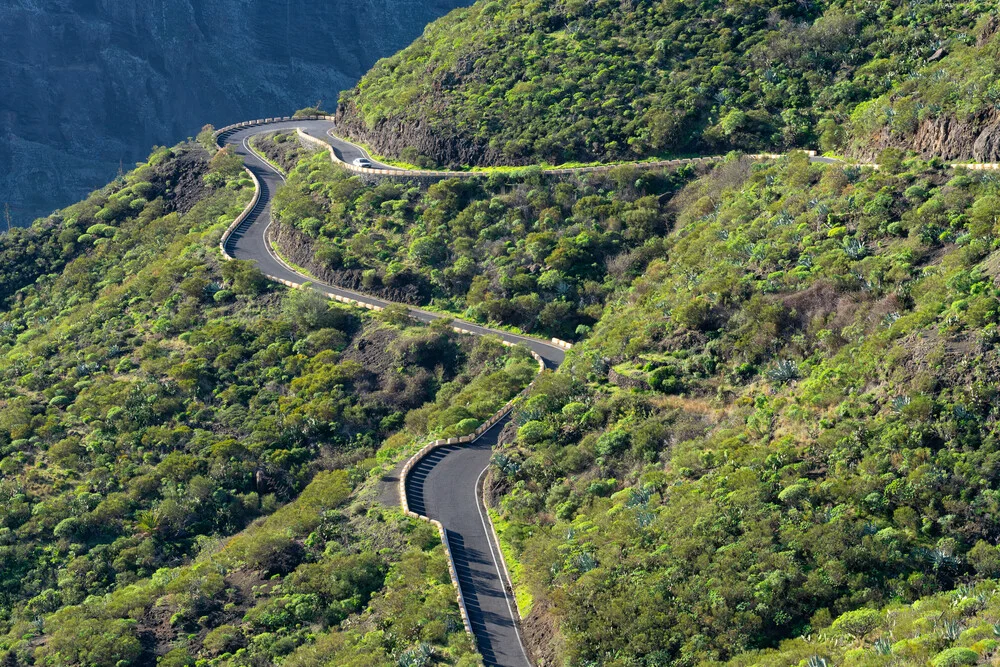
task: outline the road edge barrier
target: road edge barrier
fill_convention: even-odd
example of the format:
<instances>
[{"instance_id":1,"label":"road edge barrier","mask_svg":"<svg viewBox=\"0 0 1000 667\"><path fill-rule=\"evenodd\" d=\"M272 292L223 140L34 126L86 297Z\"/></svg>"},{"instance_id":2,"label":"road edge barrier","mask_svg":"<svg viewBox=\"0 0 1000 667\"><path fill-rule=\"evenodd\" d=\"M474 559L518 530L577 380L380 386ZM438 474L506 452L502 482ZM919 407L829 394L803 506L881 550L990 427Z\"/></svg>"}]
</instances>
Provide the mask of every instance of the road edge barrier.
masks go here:
<instances>
[{"instance_id":1,"label":"road edge barrier","mask_svg":"<svg viewBox=\"0 0 1000 667\"><path fill-rule=\"evenodd\" d=\"M328 150L334 162L355 173L387 177L416 177L469 178L489 172L464 171L392 169L377 169L358 167L339 159L336 155L331 144L311 136L296 128L298 135L307 141L320 145ZM541 169L541 173L556 175L565 174L606 172L621 166L630 166L640 168L656 168L725 161L726 156L705 156L699 157L605 165ZM305 121L321 120L333 122L336 117L329 115L311 115L298 117L290 116L259 119L232 124L215 130L212 135L217 147L222 147L219 141L223 135L233 131L276 122ZM956 169L961 168L977 171L988 170L1000 170L1000 163L981 163L977 162L961 163L948 163L948 167ZM757 153L744 156L756 160L779 159L787 156L787 153ZM819 153L815 150L802 150L808 157L817 157ZM877 164L854 163L863 166L870 166L878 168Z\"/></svg>"},{"instance_id":2,"label":"road edge barrier","mask_svg":"<svg viewBox=\"0 0 1000 667\"><path fill-rule=\"evenodd\" d=\"M409 509L405 486L410 470L433 450L443 446L473 442L494 426L512 410L516 402L528 393L536 383L532 382L469 435L432 441L407 461L401 474L399 490L400 504L406 516L429 522L437 528L447 559L450 577L456 592L456 597L465 629L475 643L476 638L472 628L449 540L445 529L439 521L416 513ZM259 203L261 191L259 181L249 169L245 169L254 182L255 190L251 201L223 233L219 246L224 261L235 260L225 248L231 235ZM327 297L338 302L375 311L383 311L383 307L340 295L321 291ZM294 289L301 289L312 283L299 283L264 274L268 279ZM536 352L527 349L540 368L535 379L545 370L545 362ZM472 331L453 325L451 330L464 335L475 335ZM501 552L501 560L507 581L512 581ZM489 523L498 551L500 545L490 518ZM517 343L501 340L503 346L514 347ZM569 349L570 344L560 341L565 348Z\"/></svg>"},{"instance_id":3,"label":"road edge barrier","mask_svg":"<svg viewBox=\"0 0 1000 667\"><path fill-rule=\"evenodd\" d=\"M412 511L409 506L406 490L406 483L412 469L436 449L451 445L473 443L509 414L518 401L529 393L538 378L545 369L545 362L538 354L529 349L530 353L540 367L535 378L520 392L484 422L472 433L468 435L434 440L425 445L406 462L401 470L398 489L400 504L406 516L429 522L438 528L448 561L451 578L456 591L460 611L466 630L476 643L476 638L472 628L446 531L440 522ZM501 552L501 561L507 581L511 581L509 572ZM499 551L499 542L490 518L489 524ZM453 326L453 330L461 334L472 334L468 331ZM502 341L505 346L512 347L517 344L506 341ZM507 586L501 576L501 586Z\"/></svg>"},{"instance_id":4,"label":"road edge barrier","mask_svg":"<svg viewBox=\"0 0 1000 667\"><path fill-rule=\"evenodd\" d=\"M300 139L326 150L330 156L332 162L356 174L388 178L470 178L487 175L489 172L433 170L418 170L391 168L387 169L366 168L345 162L337 156L333 146L329 143L303 132L301 128L296 128L296 132ZM649 169L676 167L694 164L711 164L726 160L726 155L688 158L608 165L600 165L580 167L540 169L543 175L565 175L607 172L622 166ZM749 159L759 160L780 159L785 155L774 153L746 154ZM812 158L816 155L816 151L803 151Z\"/></svg>"},{"instance_id":5,"label":"road edge barrier","mask_svg":"<svg viewBox=\"0 0 1000 667\"><path fill-rule=\"evenodd\" d=\"M231 257L226 249L228 241L232 234L246 219L256 207L260 200L261 192L260 184L256 176L248 168L244 167L244 171L248 174L254 185L254 193L251 200L243 210L237 217L227 228L220 239L219 248L225 261L231 261L235 258Z\"/></svg>"}]
</instances>

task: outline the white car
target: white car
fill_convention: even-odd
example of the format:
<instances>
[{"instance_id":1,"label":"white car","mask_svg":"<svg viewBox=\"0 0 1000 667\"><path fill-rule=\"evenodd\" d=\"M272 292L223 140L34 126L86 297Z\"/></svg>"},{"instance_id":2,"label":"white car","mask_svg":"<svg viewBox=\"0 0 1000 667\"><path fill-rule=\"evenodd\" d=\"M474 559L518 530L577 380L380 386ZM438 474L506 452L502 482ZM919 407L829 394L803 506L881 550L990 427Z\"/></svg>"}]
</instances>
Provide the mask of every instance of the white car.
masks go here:
<instances>
[{"instance_id":1,"label":"white car","mask_svg":"<svg viewBox=\"0 0 1000 667\"><path fill-rule=\"evenodd\" d=\"M358 167L367 168L373 168L373 163L369 158L361 157L353 160L353 164Z\"/></svg>"}]
</instances>

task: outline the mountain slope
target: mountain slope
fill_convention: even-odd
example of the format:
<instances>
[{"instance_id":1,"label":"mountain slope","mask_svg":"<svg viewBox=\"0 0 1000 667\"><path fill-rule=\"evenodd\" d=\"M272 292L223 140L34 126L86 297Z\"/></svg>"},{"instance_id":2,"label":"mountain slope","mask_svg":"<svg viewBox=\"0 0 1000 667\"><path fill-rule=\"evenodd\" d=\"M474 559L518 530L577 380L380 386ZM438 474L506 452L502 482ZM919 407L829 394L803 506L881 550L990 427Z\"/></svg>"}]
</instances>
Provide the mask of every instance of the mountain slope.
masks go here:
<instances>
[{"instance_id":1,"label":"mountain slope","mask_svg":"<svg viewBox=\"0 0 1000 667\"><path fill-rule=\"evenodd\" d=\"M793 147L838 147L844 139L842 127L858 104L885 93L924 64L940 47L969 40L979 19L993 7L977 1L956 3L862 2L770 3L743 0L703 3L691 0L566 2L516 0L504 3L483 1L434 22L412 46L378 63L355 88L342 94L337 118L344 131L385 154L449 165L615 160L691 151L700 152L732 148L777 150Z\"/></svg>"},{"instance_id":2,"label":"mountain slope","mask_svg":"<svg viewBox=\"0 0 1000 667\"><path fill-rule=\"evenodd\" d=\"M469 664L476 656L464 631L437 531L375 502L381 471L428 434L449 437L473 429L534 377L537 367L526 351L506 348L498 340L460 336L445 326L419 327L395 312L380 318L335 306L316 293L274 287L248 262L222 262L217 251L220 234L250 199L252 189L239 158L223 150L212 157L197 143L157 150L141 167L77 204L3 240L13 270L0 274L4 301L0 303L0 657L4 665L192 664L196 658L223 664L271 664L280 659L313 665L317 655L338 663L394 664L427 654L455 664Z\"/></svg>"},{"instance_id":3,"label":"mountain slope","mask_svg":"<svg viewBox=\"0 0 1000 667\"><path fill-rule=\"evenodd\" d=\"M499 509L525 594L533 600L539 652L560 664L612 661L616 664L684 664L722 660L825 629L840 615L862 607L904 603L993 573L1000 533L995 504L1000 481L995 393L1000 370L996 333L1000 309L996 252L1000 199L996 177L950 173L915 161L893 173L811 165L802 157L753 166L736 159L690 185L672 203L678 220L664 241L664 255L611 304L588 340L568 354L564 379L539 388L514 419L520 424L494 473Z\"/></svg>"},{"instance_id":4,"label":"mountain slope","mask_svg":"<svg viewBox=\"0 0 1000 667\"><path fill-rule=\"evenodd\" d=\"M503 321L506 304L540 297L562 254L532 251L542 239L579 252L578 240L616 233L614 251L575 262L602 291L568 289L545 297L597 321L557 374L541 379L514 418L488 479L533 654L544 664L682 664L842 656L887 655L920 663L938 656L990 656L993 646L961 631L981 624L983 605L992 604L987 584L953 599L977 599L942 619L960 628L954 636L900 627L893 640L879 611L869 627L852 623L875 607L921 619L952 597L935 594L995 576L998 559L996 412L993 399L1000 371L995 337L1000 315L997 258L1000 193L993 173L956 171L920 161L887 160L880 170L810 163L804 154L757 164L734 155L707 174L591 176L562 182L527 172L444 182L423 193L397 184L366 185L328 168L323 154L300 161L278 208L285 248L317 266L362 271L372 288L421 284L454 294L444 304L475 296L478 316ZM485 291L446 280L474 257L475 273L497 276ZM433 256L411 251L417 238L447 230L453 233L428 247ZM632 214L653 192L659 203L647 217ZM276 157L289 141L262 142ZM819 633L819 646L793 639ZM890 638L901 646L879 652Z\"/></svg>"}]
</instances>

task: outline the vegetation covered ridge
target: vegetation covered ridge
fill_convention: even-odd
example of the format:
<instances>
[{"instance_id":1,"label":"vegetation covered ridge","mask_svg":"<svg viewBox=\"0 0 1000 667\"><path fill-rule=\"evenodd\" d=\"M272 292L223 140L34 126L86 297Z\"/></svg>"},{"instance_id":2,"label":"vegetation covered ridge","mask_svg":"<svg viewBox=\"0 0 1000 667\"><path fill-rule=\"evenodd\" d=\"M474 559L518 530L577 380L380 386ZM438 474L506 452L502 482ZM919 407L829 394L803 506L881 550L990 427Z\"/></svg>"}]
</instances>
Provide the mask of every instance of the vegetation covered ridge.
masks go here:
<instances>
[{"instance_id":1,"label":"vegetation covered ridge","mask_svg":"<svg viewBox=\"0 0 1000 667\"><path fill-rule=\"evenodd\" d=\"M308 291L277 292L248 262L220 262L215 248L222 232L253 195L240 159L225 150L211 156L198 144L158 150L139 168L73 207L4 237L0 337L0 657L4 665L256 664L476 664L477 654L463 630L442 549L434 531L374 502L382 468L425 437L468 434L525 386L536 373L534 359L491 338L469 339L440 326L418 327L399 311L360 316Z\"/></svg>"},{"instance_id":2,"label":"vegetation covered ridge","mask_svg":"<svg viewBox=\"0 0 1000 667\"><path fill-rule=\"evenodd\" d=\"M955 3L863 2L832 0L810 3L766 3L755 0L729 0L708 4L684 0L567 2L520 0L502 3L484 0L435 21L413 45L380 62L352 89L342 94L336 116L341 131L382 153L416 165L477 166L624 160L681 153L754 152L812 146L828 151L868 153L872 143L906 149L923 126L921 153L929 156L943 128L948 158L998 161L995 120L997 23L994 3L972 0Z\"/></svg>"},{"instance_id":3,"label":"vegetation covered ridge","mask_svg":"<svg viewBox=\"0 0 1000 667\"><path fill-rule=\"evenodd\" d=\"M475 262L473 275L496 275L480 301L486 309L528 302L561 256L549 247L533 259L530 245L544 230L567 252L587 238L603 255L570 264L593 274L592 322L577 325L578 344L560 373L542 377L516 413L486 482L510 560L517 563L517 598L531 601L524 634L537 659L556 664L688 664L697 662L820 661L957 664L992 656L996 646L977 613L993 603L987 578L995 576L998 536L990 507L1000 480L993 469L996 375L998 175L953 169L939 161L905 160L890 151L878 171L844 164L812 164L802 153L760 164L733 156L707 173L618 170L555 183L538 174L443 181L425 192L397 183L363 184L316 156L302 156L283 192L292 208L275 204L279 233L297 232L305 261L350 260L373 285L396 275L398 289L426 276L430 300L441 299L442 279L467 259ZM578 313L589 297L578 288L554 293L544 301ZM412 243L434 232L442 234L432 265L424 266ZM922 613L943 601L969 599L959 614ZM912 628L891 625L899 613L918 620ZM392 273L375 268L387 256L399 263ZM646 216L626 213L646 201Z\"/></svg>"}]
</instances>

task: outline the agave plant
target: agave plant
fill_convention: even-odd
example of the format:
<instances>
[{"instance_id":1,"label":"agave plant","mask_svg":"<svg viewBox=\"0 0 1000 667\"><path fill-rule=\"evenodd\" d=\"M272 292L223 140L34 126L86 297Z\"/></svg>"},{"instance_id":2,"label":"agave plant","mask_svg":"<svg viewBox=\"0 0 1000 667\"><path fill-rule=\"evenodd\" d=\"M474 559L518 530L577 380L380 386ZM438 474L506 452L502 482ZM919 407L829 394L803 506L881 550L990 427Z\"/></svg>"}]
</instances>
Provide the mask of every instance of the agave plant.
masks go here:
<instances>
[{"instance_id":1,"label":"agave plant","mask_svg":"<svg viewBox=\"0 0 1000 667\"><path fill-rule=\"evenodd\" d=\"M799 370L797 365L794 361L785 359L778 361L774 368L770 369L767 374L771 380L780 383L785 383L793 380L799 377Z\"/></svg>"},{"instance_id":2,"label":"agave plant","mask_svg":"<svg viewBox=\"0 0 1000 667\"><path fill-rule=\"evenodd\" d=\"M958 639L964 629L956 620L945 620L942 625L942 633L945 639L949 641L954 641Z\"/></svg>"},{"instance_id":3,"label":"agave plant","mask_svg":"<svg viewBox=\"0 0 1000 667\"><path fill-rule=\"evenodd\" d=\"M629 490L629 497L626 503L626 507L645 507L648 503L652 493L647 489L638 490L633 488Z\"/></svg>"},{"instance_id":4,"label":"agave plant","mask_svg":"<svg viewBox=\"0 0 1000 667\"><path fill-rule=\"evenodd\" d=\"M596 559L592 554L585 552L576 557L576 564L577 568L582 574L590 571L597 567L598 564Z\"/></svg>"},{"instance_id":5,"label":"agave plant","mask_svg":"<svg viewBox=\"0 0 1000 667\"><path fill-rule=\"evenodd\" d=\"M494 455L491 462L500 472L505 478L510 479L516 476L520 469L520 464L502 452Z\"/></svg>"},{"instance_id":6,"label":"agave plant","mask_svg":"<svg viewBox=\"0 0 1000 667\"><path fill-rule=\"evenodd\" d=\"M877 655L890 655L892 650L892 645L890 640L885 637L880 637L873 642L873 648Z\"/></svg>"},{"instance_id":7,"label":"agave plant","mask_svg":"<svg viewBox=\"0 0 1000 667\"><path fill-rule=\"evenodd\" d=\"M419 645L403 653L400 657L398 663L399 667L424 667L432 663L433 649L431 645L422 641Z\"/></svg>"},{"instance_id":8,"label":"agave plant","mask_svg":"<svg viewBox=\"0 0 1000 667\"><path fill-rule=\"evenodd\" d=\"M844 251L852 260L859 260L863 258L867 255L868 249L866 245L854 237L847 237L844 241Z\"/></svg>"},{"instance_id":9,"label":"agave plant","mask_svg":"<svg viewBox=\"0 0 1000 667\"><path fill-rule=\"evenodd\" d=\"M828 667L828 661L824 658L819 656L813 655L807 661L807 667Z\"/></svg>"},{"instance_id":10,"label":"agave plant","mask_svg":"<svg viewBox=\"0 0 1000 667\"><path fill-rule=\"evenodd\" d=\"M891 402L891 406L894 412L900 413L908 406L909 406L912 400L909 396L902 395L893 398Z\"/></svg>"}]
</instances>

